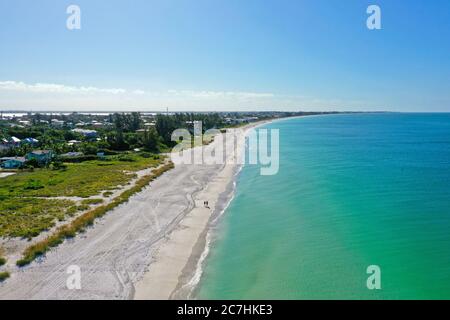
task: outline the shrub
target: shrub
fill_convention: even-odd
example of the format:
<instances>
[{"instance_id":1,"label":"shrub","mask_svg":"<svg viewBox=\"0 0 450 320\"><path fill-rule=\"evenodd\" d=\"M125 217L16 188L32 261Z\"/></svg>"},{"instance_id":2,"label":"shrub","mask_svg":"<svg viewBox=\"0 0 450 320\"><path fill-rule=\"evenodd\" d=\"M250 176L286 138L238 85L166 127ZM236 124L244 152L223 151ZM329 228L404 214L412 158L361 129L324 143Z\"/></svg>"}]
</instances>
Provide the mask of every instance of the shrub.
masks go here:
<instances>
[{"instance_id":1,"label":"shrub","mask_svg":"<svg viewBox=\"0 0 450 320\"><path fill-rule=\"evenodd\" d=\"M118 158L119 161L128 162L134 162L136 161L133 157L125 155L120 155Z\"/></svg>"},{"instance_id":2,"label":"shrub","mask_svg":"<svg viewBox=\"0 0 450 320\"><path fill-rule=\"evenodd\" d=\"M68 208L66 212L66 214L69 214L67 215L72 216L78 211L77 206L72 206Z\"/></svg>"},{"instance_id":3,"label":"shrub","mask_svg":"<svg viewBox=\"0 0 450 320\"><path fill-rule=\"evenodd\" d=\"M67 169L67 165L63 164L63 162L59 161L54 161L52 164L52 170L65 170Z\"/></svg>"},{"instance_id":4,"label":"shrub","mask_svg":"<svg viewBox=\"0 0 450 320\"><path fill-rule=\"evenodd\" d=\"M44 188L44 187L41 181L39 180L29 179L31 180L28 180L24 187L25 190L36 190Z\"/></svg>"},{"instance_id":5,"label":"shrub","mask_svg":"<svg viewBox=\"0 0 450 320\"><path fill-rule=\"evenodd\" d=\"M0 258L0 266L4 265L4 263L5 265L7 260L5 258L1 257Z\"/></svg>"},{"instance_id":6,"label":"shrub","mask_svg":"<svg viewBox=\"0 0 450 320\"><path fill-rule=\"evenodd\" d=\"M148 152L141 152L139 155L144 158L151 158L152 156L152 154Z\"/></svg>"},{"instance_id":7,"label":"shrub","mask_svg":"<svg viewBox=\"0 0 450 320\"><path fill-rule=\"evenodd\" d=\"M26 160L26 165L29 167L35 168L39 168L40 166L40 165L37 159L33 158L31 159L27 161Z\"/></svg>"},{"instance_id":8,"label":"shrub","mask_svg":"<svg viewBox=\"0 0 450 320\"><path fill-rule=\"evenodd\" d=\"M10 273L8 272L0 272L0 282L2 282L8 278L10 277Z\"/></svg>"},{"instance_id":9,"label":"shrub","mask_svg":"<svg viewBox=\"0 0 450 320\"><path fill-rule=\"evenodd\" d=\"M103 202L103 199L95 198L91 199L86 199L82 201L82 204L85 205L92 205L99 204Z\"/></svg>"},{"instance_id":10,"label":"shrub","mask_svg":"<svg viewBox=\"0 0 450 320\"><path fill-rule=\"evenodd\" d=\"M82 162L87 161L97 160L99 158L95 155L83 155L81 156L77 156L68 158L64 158L63 161L67 163L78 163Z\"/></svg>"},{"instance_id":11,"label":"shrub","mask_svg":"<svg viewBox=\"0 0 450 320\"><path fill-rule=\"evenodd\" d=\"M88 209L89 209L89 205L87 204L82 204L78 206L77 205L77 210L80 211L84 211Z\"/></svg>"},{"instance_id":12,"label":"shrub","mask_svg":"<svg viewBox=\"0 0 450 320\"><path fill-rule=\"evenodd\" d=\"M119 152L107 149L102 149L100 150L99 151L99 152L103 152L105 156L106 154L108 156L113 155L117 155L121 153Z\"/></svg>"}]
</instances>

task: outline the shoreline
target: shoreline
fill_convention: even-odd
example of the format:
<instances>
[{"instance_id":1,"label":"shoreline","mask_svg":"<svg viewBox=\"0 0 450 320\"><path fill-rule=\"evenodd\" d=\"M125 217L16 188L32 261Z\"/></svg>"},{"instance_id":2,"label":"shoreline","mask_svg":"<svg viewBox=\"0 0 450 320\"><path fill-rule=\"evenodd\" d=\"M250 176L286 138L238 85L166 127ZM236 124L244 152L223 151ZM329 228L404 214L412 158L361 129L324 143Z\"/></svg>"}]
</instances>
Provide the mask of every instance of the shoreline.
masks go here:
<instances>
[{"instance_id":1,"label":"shoreline","mask_svg":"<svg viewBox=\"0 0 450 320\"><path fill-rule=\"evenodd\" d=\"M170 234L166 242L161 247L155 259L143 276L135 285L135 291L133 299L137 300L158 299L172 299L176 300L195 299L202 277L204 264L209 254L211 244L214 240L213 236L214 228L233 200L235 195L238 176L243 168L244 164L234 164L232 170L225 173L226 182L222 182L222 192L209 194L209 199L216 197L214 209L209 215L198 216L200 212L193 212L196 208L192 209L180 222L178 227ZM249 124L241 128L244 132L245 138L251 130L274 122L285 121L301 118L321 115L303 115L299 116L265 120ZM215 181L210 181L199 193L206 190ZM239 147L238 152L245 152L245 144ZM218 174L222 173L230 165L224 165ZM192 220L200 223L201 227L192 224ZM201 200L201 196L197 196L197 202Z\"/></svg>"},{"instance_id":2,"label":"shoreline","mask_svg":"<svg viewBox=\"0 0 450 320\"><path fill-rule=\"evenodd\" d=\"M229 164L225 163L211 180L199 191L193 195L195 206L192 210L188 212L160 247L154 258L154 262L150 264L147 271L135 285L135 292L133 298L137 300L158 299L191 299L202 276L203 264L208 255L211 239L211 228L223 214L233 199L238 175L243 166L242 164ZM256 123L251 123L242 128L244 137L253 129L273 121L267 120ZM237 158L245 149L245 138L244 145L237 145L237 151L233 156ZM210 204L212 209L205 208L200 205L206 198ZM214 142L209 146L213 147Z\"/></svg>"},{"instance_id":3,"label":"shoreline","mask_svg":"<svg viewBox=\"0 0 450 320\"><path fill-rule=\"evenodd\" d=\"M95 299L146 299L150 298L169 299L179 299L190 296L192 287L196 287L202 271L202 264L207 256L208 233L211 229L210 222L221 216L233 198L236 180L242 164L225 162L230 165L178 165L151 183L142 191L132 196L127 203L122 204L94 222L94 226L86 229L84 233L66 241L29 265L12 274L8 280L0 285L0 299ZM82 289L74 291L66 288L67 270L75 264L81 271ZM283 118L252 123L240 128L247 134L249 130ZM202 204L203 199L207 199L214 210L205 209ZM210 144L202 147L213 147L214 141ZM243 145L238 151L244 150Z\"/></svg>"},{"instance_id":4,"label":"shoreline","mask_svg":"<svg viewBox=\"0 0 450 320\"><path fill-rule=\"evenodd\" d=\"M228 187L232 189L217 197L224 196L228 198L221 209L216 208L210 218L206 227L199 236L196 245L192 248L192 252L180 276L176 287L169 297L160 297L159 299L187 300L196 298L203 273L204 264L209 254L211 245L214 240L213 233L217 225L234 198L237 186L237 180L239 175L245 164L237 164L235 167L235 172L228 183ZM324 116L322 115L303 115L297 116L266 120L249 124L243 128L245 131L244 136L246 137L251 130L276 122L287 121L307 117ZM240 151L245 151L245 144ZM140 298L143 299L142 295Z\"/></svg>"}]
</instances>

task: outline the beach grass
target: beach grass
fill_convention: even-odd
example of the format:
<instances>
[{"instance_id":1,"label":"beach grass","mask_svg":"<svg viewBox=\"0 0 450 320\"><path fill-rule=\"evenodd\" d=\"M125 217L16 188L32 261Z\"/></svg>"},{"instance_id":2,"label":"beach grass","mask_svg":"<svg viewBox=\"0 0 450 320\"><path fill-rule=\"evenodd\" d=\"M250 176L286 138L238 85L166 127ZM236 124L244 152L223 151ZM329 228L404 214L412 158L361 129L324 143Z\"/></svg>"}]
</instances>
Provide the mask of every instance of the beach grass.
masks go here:
<instances>
[{"instance_id":1,"label":"beach grass","mask_svg":"<svg viewBox=\"0 0 450 320\"><path fill-rule=\"evenodd\" d=\"M58 197L62 196L69 197L81 197L85 198L96 195L105 190L113 190L121 185L125 185L136 177L135 172L137 171L156 166L161 163L160 159L142 157L136 154L130 154L125 156L112 156L108 157L104 160L96 160L79 163L67 163L67 170L59 170L38 169L28 172L20 172L15 175L4 178L0 181L0 197Z\"/></svg>"},{"instance_id":2,"label":"beach grass","mask_svg":"<svg viewBox=\"0 0 450 320\"><path fill-rule=\"evenodd\" d=\"M0 248L0 266L4 265L5 264L6 264L7 259L3 257L4 255L4 250L1 246Z\"/></svg>"},{"instance_id":3,"label":"beach grass","mask_svg":"<svg viewBox=\"0 0 450 320\"><path fill-rule=\"evenodd\" d=\"M69 200L46 199L34 198L21 198L15 197L0 200L0 237L18 237L31 238L39 235L42 231L47 230L55 225L55 221L64 219L67 208L75 203Z\"/></svg>"},{"instance_id":4,"label":"beach grass","mask_svg":"<svg viewBox=\"0 0 450 320\"><path fill-rule=\"evenodd\" d=\"M109 197L114 194L112 193L114 192L109 191L105 191L102 195L104 196L102 197Z\"/></svg>"},{"instance_id":5,"label":"beach grass","mask_svg":"<svg viewBox=\"0 0 450 320\"><path fill-rule=\"evenodd\" d=\"M104 200L99 198L93 198L91 199L86 199L81 201L82 205L96 205L102 203L103 203Z\"/></svg>"},{"instance_id":6,"label":"beach grass","mask_svg":"<svg viewBox=\"0 0 450 320\"><path fill-rule=\"evenodd\" d=\"M133 187L123 192L109 203L105 205L100 206L85 213L73 220L72 222L57 229L56 232L45 239L34 244L26 248L21 259L15 263L19 266L24 266L30 263L38 257L44 254L53 247L55 247L62 243L65 239L74 237L79 232L83 231L94 223L95 219L101 217L111 210L123 203L127 202L132 195L141 191L152 181L174 167L174 163L170 162L152 171L152 173L139 179Z\"/></svg>"},{"instance_id":7,"label":"beach grass","mask_svg":"<svg viewBox=\"0 0 450 320\"><path fill-rule=\"evenodd\" d=\"M0 248L0 266L4 265L5 263L6 265L7 259L3 256L4 254L4 250L1 246Z\"/></svg>"},{"instance_id":8,"label":"beach grass","mask_svg":"<svg viewBox=\"0 0 450 320\"><path fill-rule=\"evenodd\" d=\"M97 198L86 199L77 205L74 201L67 199L56 199L51 197L77 197L86 198L100 194L106 190L113 190L129 184L132 179L136 178L136 171L157 166L163 161L162 157L144 157L137 154L128 154L125 156L111 156L104 160L87 161L82 163L69 163L66 170L36 169L32 171L19 171L16 175L3 178L0 181L0 237L20 237L30 239L53 227L57 221L63 221L68 217L74 216L77 212L89 210L90 206L101 204L104 200Z\"/></svg>"}]
</instances>

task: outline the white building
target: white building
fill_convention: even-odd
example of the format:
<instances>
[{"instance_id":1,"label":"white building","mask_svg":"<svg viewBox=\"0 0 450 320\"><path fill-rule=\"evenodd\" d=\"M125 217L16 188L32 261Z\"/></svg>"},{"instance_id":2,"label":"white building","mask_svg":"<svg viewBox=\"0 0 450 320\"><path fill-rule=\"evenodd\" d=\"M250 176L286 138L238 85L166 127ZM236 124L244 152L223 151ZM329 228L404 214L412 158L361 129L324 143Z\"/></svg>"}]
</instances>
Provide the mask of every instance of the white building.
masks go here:
<instances>
[{"instance_id":1,"label":"white building","mask_svg":"<svg viewBox=\"0 0 450 320\"><path fill-rule=\"evenodd\" d=\"M51 125L55 127L60 127L64 126L64 121L56 119L52 119L51 121Z\"/></svg>"}]
</instances>

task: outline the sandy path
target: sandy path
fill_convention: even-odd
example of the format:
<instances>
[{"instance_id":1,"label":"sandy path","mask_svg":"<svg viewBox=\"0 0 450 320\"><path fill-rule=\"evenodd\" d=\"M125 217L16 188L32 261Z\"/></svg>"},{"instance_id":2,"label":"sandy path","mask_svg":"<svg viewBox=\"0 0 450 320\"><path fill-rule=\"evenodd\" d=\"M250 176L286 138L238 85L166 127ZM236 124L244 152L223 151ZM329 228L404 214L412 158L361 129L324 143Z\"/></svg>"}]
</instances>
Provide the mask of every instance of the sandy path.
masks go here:
<instances>
[{"instance_id":1,"label":"sandy path","mask_svg":"<svg viewBox=\"0 0 450 320\"><path fill-rule=\"evenodd\" d=\"M179 279L192 253L193 249L207 225L215 206L223 205L216 202L232 181L235 165L176 165L176 167L160 177L142 192L132 197L129 202L116 208L99 220L83 234L65 242L41 259L22 269L11 267L11 278L0 286L0 299L121 299L142 298L169 298L179 284ZM67 290L66 282L68 277L67 270L72 264L81 267L81 290ZM202 199L208 199L212 210L204 208ZM215 142L206 147L212 148Z\"/></svg>"}]
</instances>

